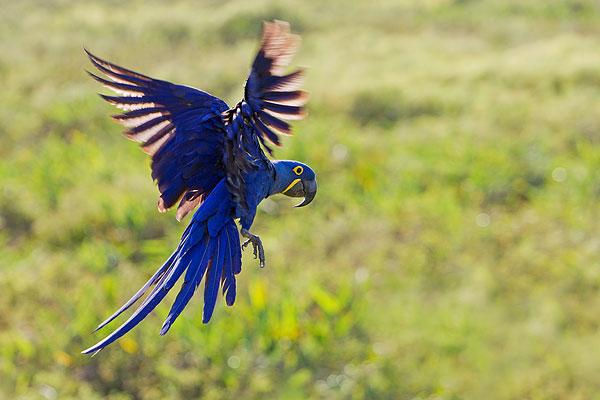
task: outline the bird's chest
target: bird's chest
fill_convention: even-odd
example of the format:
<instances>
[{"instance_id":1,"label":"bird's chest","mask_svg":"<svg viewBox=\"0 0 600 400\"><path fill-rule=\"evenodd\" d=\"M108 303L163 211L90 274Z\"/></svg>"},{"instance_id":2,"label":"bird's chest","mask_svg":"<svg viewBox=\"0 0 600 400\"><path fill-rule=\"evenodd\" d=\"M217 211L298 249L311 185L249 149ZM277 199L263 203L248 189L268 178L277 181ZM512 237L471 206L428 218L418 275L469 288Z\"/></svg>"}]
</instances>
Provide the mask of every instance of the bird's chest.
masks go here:
<instances>
[{"instance_id":1,"label":"bird's chest","mask_svg":"<svg viewBox=\"0 0 600 400\"><path fill-rule=\"evenodd\" d=\"M240 218L242 226L249 227L252 223L255 217L256 209L260 202L266 198L269 194L271 186L273 182L273 174L271 169L259 169L250 171L244 175L245 189L245 196L247 205L247 209L241 205L237 204L235 213L237 218Z\"/></svg>"},{"instance_id":2,"label":"bird's chest","mask_svg":"<svg viewBox=\"0 0 600 400\"><path fill-rule=\"evenodd\" d=\"M259 169L259 170L249 172L244 178L245 182L246 198L249 208L255 208L264 199L268 196L273 181L272 172L268 170Z\"/></svg>"}]
</instances>

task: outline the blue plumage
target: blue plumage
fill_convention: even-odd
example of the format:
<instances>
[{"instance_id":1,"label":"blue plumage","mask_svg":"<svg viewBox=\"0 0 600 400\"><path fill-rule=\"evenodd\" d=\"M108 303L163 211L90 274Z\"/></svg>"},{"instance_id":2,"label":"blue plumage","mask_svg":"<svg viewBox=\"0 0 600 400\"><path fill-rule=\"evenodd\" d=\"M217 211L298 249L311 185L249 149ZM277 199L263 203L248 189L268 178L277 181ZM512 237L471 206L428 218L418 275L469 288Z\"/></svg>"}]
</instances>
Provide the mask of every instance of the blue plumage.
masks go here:
<instances>
[{"instance_id":1,"label":"blue plumage","mask_svg":"<svg viewBox=\"0 0 600 400\"><path fill-rule=\"evenodd\" d=\"M264 24L262 42L246 84L243 100L231 108L215 96L197 89L152 78L105 61L86 51L93 65L109 79L90 74L93 78L119 95L101 97L126 112L112 117L127 128L125 135L141 144L144 151L152 157L152 178L156 180L160 193L158 208L162 213L179 202L177 213L178 221L197 208L176 249L169 258L136 294L96 329L102 328L146 295L145 299L125 322L105 338L83 353L95 353L130 331L154 309L183 275L182 286L160 331L162 336L166 333L191 299L204 278L203 322L207 323L212 317L220 289L228 306L234 305L236 294L235 275L241 273L241 250L250 243L262 267L265 261L263 245L259 237L250 232L258 204L266 197L278 193L305 198L300 206L310 203L316 194L316 176L307 165L294 161L270 161L261 148L269 149L267 142L280 145L278 134L291 134L291 127L285 120L302 119L307 95L298 88L302 70L283 75L283 68L289 63L298 43L298 36L290 34L288 23L277 21ZM240 246L239 233L248 240ZM238 234L236 219L240 221L241 228Z\"/></svg>"}]
</instances>

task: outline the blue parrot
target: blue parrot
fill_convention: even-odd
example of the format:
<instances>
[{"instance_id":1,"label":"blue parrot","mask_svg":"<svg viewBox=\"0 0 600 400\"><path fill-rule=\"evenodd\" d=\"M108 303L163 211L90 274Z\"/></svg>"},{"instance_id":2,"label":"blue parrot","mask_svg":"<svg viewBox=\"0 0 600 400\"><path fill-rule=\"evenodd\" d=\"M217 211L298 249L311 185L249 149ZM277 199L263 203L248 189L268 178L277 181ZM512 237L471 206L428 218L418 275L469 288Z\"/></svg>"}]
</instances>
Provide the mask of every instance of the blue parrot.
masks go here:
<instances>
[{"instance_id":1,"label":"blue parrot","mask_svg":"<svg viewBox=\"0 0 600 400\"><path fill-rule=\"evenodd\" d=\"M249 243L262 268L265 264L265 254L261 239L250 231L259 203L269 196L280 193L288 196L305 198L297 207L307 206L314 198L317 191L316 174L307 164L289 160L269 160L263 149L272 155L270 144L280 145L279 134L291 134L291 127L286 120L303 119L307 93L300 89L303 73L302 69L286 74L284 69L290 62L299 44L299 36L292 34L288 22L276 21L264 23L261 44L245 85L244 98L231 108L222 100L204 91L152 78L105 61L85 50L91 62L107 79L88 73L97 81L119 96L100 95L105 100L126 112L112 117L127 128L125 136L141 144L143 150L152 157L152 176L160 192L158 210L164 212L178 203L176 217L178 221L197 208L176 249L167 260L144 285L118 310L98 326L97 330L109 323L149 292L133 314L120 326L105 338L81 353L96 353L130 331L154 309L183 275L183 284L159 333L164 335L185 307L204 277L203 323L208 323L213 313L219 290L223 293L227 305L233 305L236 297L236 274L241 273L241 252ZM239 232L246 240L241 246L236 221L240 224Z\"/></svg>"}]
</instances>

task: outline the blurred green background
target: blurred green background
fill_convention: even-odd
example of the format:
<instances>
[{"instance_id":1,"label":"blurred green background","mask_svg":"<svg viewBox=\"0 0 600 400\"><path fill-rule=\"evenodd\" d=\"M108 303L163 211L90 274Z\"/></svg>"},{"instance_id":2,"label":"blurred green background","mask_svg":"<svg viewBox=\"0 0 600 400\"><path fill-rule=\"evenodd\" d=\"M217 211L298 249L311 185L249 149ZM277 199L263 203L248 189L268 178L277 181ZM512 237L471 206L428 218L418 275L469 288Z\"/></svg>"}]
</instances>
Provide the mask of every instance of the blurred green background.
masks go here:
<instances>
[{"instance_id":1,"label":"blurred green background","mask_svg":"<svg viewBox=\"0 0 600 400\"><path fill-rule=\"evenodd\" d=\"M282 2L262 1L87 2L0 1L0 398L39 399L279 398L284 399L600 399L600 52L600 4L595 0L564 1L475 0ZM228 309L220 299L210 325L201 325L201 296L196 296L165 338L157 335L174 295L134 331L92 359L78 353L108 333L91 331L138 288L176 246L185 225L156 212L157 191L149 175L149 160L108 116L116 111L94 95L100 87L83 73L89 65L82 48L149 75L205 89L233 103L238 100L257 45L262 19L287 19L304 40L295 64L308 67L309 118L296 125L296 132L275 155L309 162L319 174L319 195L310 207L294 210L288 197L265 200L253 228L266 244L268 268L260 270L250 254L245 254L236 305Z\"/></svg>"}]
</instances>

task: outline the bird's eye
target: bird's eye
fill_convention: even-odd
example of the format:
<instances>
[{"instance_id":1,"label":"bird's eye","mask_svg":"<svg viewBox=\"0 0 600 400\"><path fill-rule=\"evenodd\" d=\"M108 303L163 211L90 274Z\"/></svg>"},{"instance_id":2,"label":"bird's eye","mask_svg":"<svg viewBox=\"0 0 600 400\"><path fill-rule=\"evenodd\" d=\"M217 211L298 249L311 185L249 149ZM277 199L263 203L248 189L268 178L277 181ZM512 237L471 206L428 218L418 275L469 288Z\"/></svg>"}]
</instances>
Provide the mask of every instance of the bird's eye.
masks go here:
<instances>
[{"instance_id":1,"label":"bird's eye","mask_svg":"<svg viewBox=\"0 0 600 400\"><path fill-rule=\"evenodd\" d=\"M303 172L303 167L301 166L297 166L293 168L294 173L297 175L301 175Z\"/></svg>"}]
</instances>

